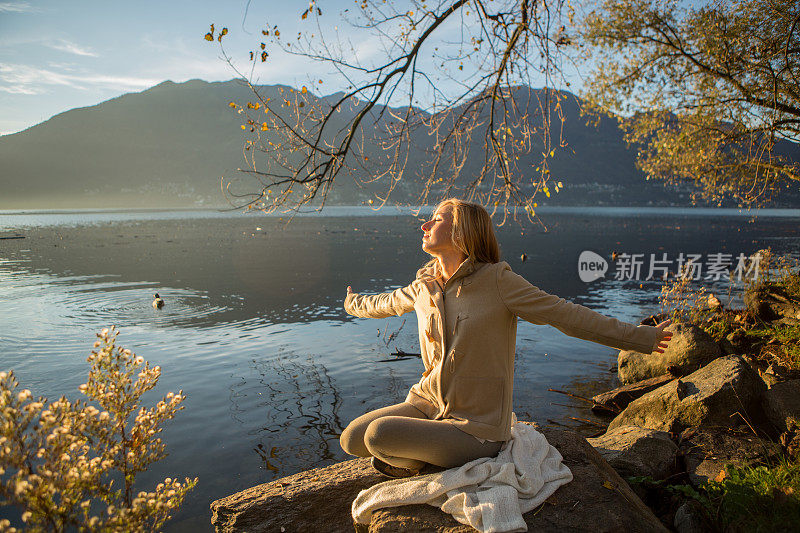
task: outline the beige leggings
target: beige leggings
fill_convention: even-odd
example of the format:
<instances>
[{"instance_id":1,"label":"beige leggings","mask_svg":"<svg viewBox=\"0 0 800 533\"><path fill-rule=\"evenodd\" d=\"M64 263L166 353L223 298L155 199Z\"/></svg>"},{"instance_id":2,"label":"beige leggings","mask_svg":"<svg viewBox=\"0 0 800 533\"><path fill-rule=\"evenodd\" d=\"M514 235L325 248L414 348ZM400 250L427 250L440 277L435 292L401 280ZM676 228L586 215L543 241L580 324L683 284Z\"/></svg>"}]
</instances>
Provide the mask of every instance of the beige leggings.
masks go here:
<instances>
[{"instance_id":1,"label":"beige leggings","mask_svg":"<svg viewBox=\"0 0 800 533\"><path fill-rule=\"evenodd\" d=\"M458 429L449 423L442 420L429 420L421 410L406 402L369 412L353 420L345 429L340 437L340 444L346 453L361 457L374 456L381 460L394 466L417 470L422 468L426 463L446 468L458 467L477 458L495 456L499 451L503 442L490 442L482 443L476 438Z\"/></svg>"}]
</instances>

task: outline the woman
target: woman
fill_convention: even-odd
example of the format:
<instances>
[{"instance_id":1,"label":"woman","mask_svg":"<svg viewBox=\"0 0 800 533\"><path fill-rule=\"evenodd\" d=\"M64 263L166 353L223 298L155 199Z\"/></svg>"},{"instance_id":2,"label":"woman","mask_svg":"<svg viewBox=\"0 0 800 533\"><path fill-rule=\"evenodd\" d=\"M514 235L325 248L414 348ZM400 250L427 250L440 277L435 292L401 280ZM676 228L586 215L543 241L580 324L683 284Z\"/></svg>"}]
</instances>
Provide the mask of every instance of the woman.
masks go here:
<instances>
[{"instance_id":1,"label":"woman","mask_svg":"<svg viewBox=\"0 0 800 533\"><path fill-rule=\"evenodd\" d=\"M510 435L517 316L535 324L549 324L569 335L621 349L662 353L673 333L665 330L668 320L655 327L631 325L605 316L542 291L511 271L507 263L499 261L499 249L489 214L479 205L449 198L438 205L431 220L423 224L422 248L433 257L417 274L416 278L409 286L387 293L371 296L356 295L348 286L345 308L348 313L361 317L383 318L415 310L417 314L421 353L425 370L420 381L411 388L405 401L364 414L349 424L340 437L342 448L351 455L373 458L375 468L391 477L403 477L416 474L426 463L450 469L478 458L495 455Z\"/></svg>"}]
</instances>

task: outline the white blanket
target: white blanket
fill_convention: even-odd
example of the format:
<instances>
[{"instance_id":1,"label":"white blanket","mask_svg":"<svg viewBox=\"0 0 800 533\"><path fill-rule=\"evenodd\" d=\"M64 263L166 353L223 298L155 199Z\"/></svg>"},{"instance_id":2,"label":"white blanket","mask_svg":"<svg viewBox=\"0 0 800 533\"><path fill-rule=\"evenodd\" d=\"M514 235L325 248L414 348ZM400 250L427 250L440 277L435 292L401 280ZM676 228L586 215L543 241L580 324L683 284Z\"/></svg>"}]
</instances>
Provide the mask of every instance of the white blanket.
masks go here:
<instances>
[{"instance_id":1,"label":"white blanket","mask_svg":"<svg viewBox=\"0 0 800 533\"><path fill-rule=\"evenodd\" d=\"M521 515L540 505L561 486L572 480L572 473L563 463L561 454L546 441L545 437L528 424L516 423L511 428L511 437L496 457L477 459L462 466L437 473L382 482L360 492L352 504L351 511L355 523L368 524L375 509L425 503L439 507L460 522L483 532L500 532L527 531L527 526Z\"/></svg>"}]
</instances>

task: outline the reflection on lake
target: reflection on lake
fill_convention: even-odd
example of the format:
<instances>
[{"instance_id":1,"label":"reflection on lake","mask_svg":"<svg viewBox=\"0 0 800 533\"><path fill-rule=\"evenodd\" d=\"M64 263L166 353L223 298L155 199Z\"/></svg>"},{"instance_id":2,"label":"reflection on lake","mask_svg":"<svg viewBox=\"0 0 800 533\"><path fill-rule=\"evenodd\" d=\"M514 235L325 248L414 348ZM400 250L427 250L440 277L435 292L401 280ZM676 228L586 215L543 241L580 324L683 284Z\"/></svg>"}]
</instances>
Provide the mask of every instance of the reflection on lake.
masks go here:
<instances>
[{"instance_id":1,"label":"reflection on lake","mask_svg":"<svg viewBox=\"0 0 800 533\"><path fill-rule=\"evenodd\" d=\"M170 456L141 478L143 489L166 477L199 476L200 482L168 529L175 531L210 530L208 502L243 488L345 458L337 438L346 423L365 411L401 401L422 370L418 358L394 358L392 351L418 352L414 315L384 320L355 319L344 314L341 306L347 284L362 292L375 292L408 284L425 257L420 248L419 220L411 215L374 217L369 210L340 209L334 217L298 217L287 227L280 219L211 212L0 214L0 236L23 236L0 241L0 370L14 369L23 385L40 395L77 397L77 386L84 381L94 333L113 323L120 327L119 343L164 369L153 398L181 388L187 393L186 408L168 426L164 434ZM543 213L546 229L508 224L498 231L505 258L516 271L541 288L630 322L657 311L658 281L615 281L612 276L585 285L577 276L577 257L586 249L608 258L612 251L649 254L714 253L749 254L769 245L777 252L798 252L798 213L783 212L753 220L736 212L691 214L683 210L555 210ZM551 387L588 395L613 385L614 350L567 337L552 328L520 323L514 405L519 416L577 426L568 416L594 419L585 405L546 390ZM165 299L166 307L157 311L150 306L155 291ZM717 293L727 295L727 284L717 283Z\"/></svg>"}]
</instances>

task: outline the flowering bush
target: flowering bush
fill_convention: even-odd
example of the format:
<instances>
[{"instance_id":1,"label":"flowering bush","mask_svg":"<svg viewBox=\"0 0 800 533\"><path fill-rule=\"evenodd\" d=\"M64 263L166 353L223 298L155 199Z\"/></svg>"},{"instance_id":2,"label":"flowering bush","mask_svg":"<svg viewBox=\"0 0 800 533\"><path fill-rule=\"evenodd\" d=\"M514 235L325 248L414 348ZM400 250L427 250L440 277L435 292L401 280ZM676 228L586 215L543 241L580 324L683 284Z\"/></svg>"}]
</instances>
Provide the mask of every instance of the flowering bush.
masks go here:
<instances>
[{"instance_id":1,"label":"flowering bush","mask_svg":"<svg viewBox=\"0 0 800 533\"><path fill-rule=\"evenodd\" d=\"M158 435L164 422L174 417L186 396L181 392L168 394L153 407L140 406L141 395L155 387L160 376L160 367L153 367L127 349L116 346L117 331L113 328L102 330L88 359L90 366L88 381L78 388L92 403L78 400L73 402L64 397L50 403L44 397L34 398L30 390L18 390L19 385L12 372L0 372L0 495L5 505L12 504L22 509L22 520L31 531L62 531L75 528L86 531L152 531L160 529L196 483L197 479L180 482L169 478L158 484L153 491L134 494L135 475L165 456L165 447ZM0 531L14 531L8 520L0 520Z\"/></svg>"}]
</instances>

